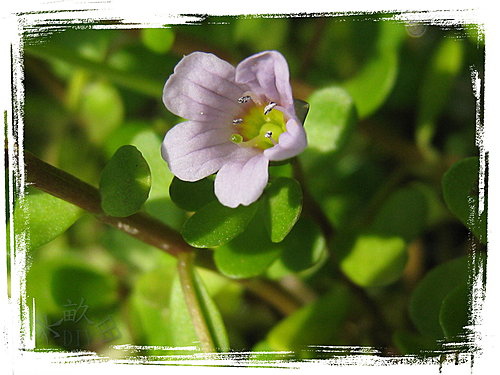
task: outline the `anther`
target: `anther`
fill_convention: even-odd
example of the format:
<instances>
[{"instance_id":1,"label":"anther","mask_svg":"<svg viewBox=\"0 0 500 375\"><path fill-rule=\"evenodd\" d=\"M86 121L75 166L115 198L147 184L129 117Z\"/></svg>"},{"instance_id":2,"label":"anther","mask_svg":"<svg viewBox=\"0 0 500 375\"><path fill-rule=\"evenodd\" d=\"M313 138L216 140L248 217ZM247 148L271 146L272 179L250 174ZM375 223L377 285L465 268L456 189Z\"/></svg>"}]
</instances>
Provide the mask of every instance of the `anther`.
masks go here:
<instances>
[{"instance_id":1,"label":"anther","mask_svg":"<svg viewBox=\"0 0 500 375\"><path fill-rule=\"evenodd\" d=\"M270 113L273 108L278 104L274 102L270 102L264 109L264 115L266 115Z\"/></svg>"},{"instance_id":2,"label":"anther","mask_svg":"<svg viewBox=\"0 0 500 375\"><path fill-rule=\"evenodd\" d=\"M239 118L238 119L234 119L233 118L232 123L236 125L238 124L241 124L243 121L243 119Z\"/></svg>"},{"instance_id":3,"label":"anther","mask_svg":"<svg viewBox=\"0 0 500 375\"><path fill-rule=\"evenodd\" d=\"M273 144L274 145L278 144L277 143L272 137L273 133L272 131L267 131L264 135L264 137L268 138Z\"/></svg>"},{"instance_id":4,"label":"anther","mask_svg":"<svg viewBox=\"0 0 500 375\"><path fill-rule=\"evenodd\" d=\"M246 103L252 98L248 95L244 95L246 96L243 96L238 99L238 103L243 104L241 103Z\"/></svg>"}]
</instances>

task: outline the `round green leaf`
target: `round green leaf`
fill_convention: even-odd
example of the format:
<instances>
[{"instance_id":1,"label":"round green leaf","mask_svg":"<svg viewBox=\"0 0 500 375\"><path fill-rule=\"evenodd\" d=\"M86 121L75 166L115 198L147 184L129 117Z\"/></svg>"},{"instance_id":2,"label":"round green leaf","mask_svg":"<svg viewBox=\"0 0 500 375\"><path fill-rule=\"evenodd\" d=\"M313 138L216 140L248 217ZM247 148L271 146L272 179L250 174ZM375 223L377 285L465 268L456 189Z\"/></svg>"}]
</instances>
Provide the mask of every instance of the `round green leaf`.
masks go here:
<instances>
[{"instance_id":1,"label":"round green leaf","mask_svg":"<svg viewBox=\"0 0 500 375\"><path fill-rule=\"evenodd\" d=\"M371 226L371 231L382 234L386 236L398 236L406 241L410 241L420 233L426 224L427 214L427 201L423 192L415 187L407 187L398 190L389 197L380 210Z\"/></svg>"},{"instance_id":2,"label":"round green leaf","mask_svg":"<svg viewBox=\"0 0 500 375\"><path fill-rule=\"evenodd\" d=\"M117 280L112 274L103 272L92 265L77 257L60 256L47 259L40 259L34 262L27 274L27 295L34 298L37 311L47 314L57 314L69 309L66 305L70 303L79 305L81 303L93 311L109 307L116 303L118 298L118 285Z\"/></svg>"},{"instance_id":3,"label":"round green leaf","mask_svg":"<svg viewBox=\"0 0 500 375\"><path fill-rule=\"evenodd\" d=\"M439 265L429 272L419 283L413 292L411 296L409 308L411 319L420 332L425 335L438 339L443 338L443 331L440 324L439 319L442 304L447 295L458 285L464 283L467 279L467 257L461 257Z\"/></svg>"},{"instance_id":4,"label":"round green leaf","mask_svg":"<svg viewBox=\"0 0 500 375\"><path fill-rule=\"evenodd\" d=\"M33 188L28 188L24 197L16 201L14 212L14 232L16 236L25 235L25 243L28 248L33 249L37 248L51 241L66 231L76 220L82 216L83 212L80 208L58 198Z\"/></svg>"},{"instance_id":5,"label":"round green leaf","mask_svg":"<svg viewBox=\"0 0 500 375\"><path fill-rule=\"evenodd\" d=\"M361 286L367 287L382 286L392 283L400 277L407 260L406 243L400 236L382 236L378 234L372 234L366 233L358 236L352 245L343 246L339 245L340 249L349 248L348 252L341 255L340 266L343 271L352 281ZM346 250L340 250L342 253Z\"/></svg>"},{"instance_id":6,"label":"round green leaf","mask_svg":"<svg viewBox=\"0 0 500 375\"><path fill-rule=\"evenodd\" d=\"M84 123L86 124L85 129L88 133L89 138L94 142L100 143L106 139L108 135L122 123L124 116L124 105L118 90L112 85L103 81L99 81L90 84L83 90L81 102L80 115Z\"/></svg>"},{"instance_id":7,"label":"round green leaf","mask_svg":"<svg viewBox=\"0 0 500 375\"><path fill-rule=\"evenodd\" d=\"M272 182L271 186L266 191L264 197L262 210L264 217L264 223L272 242L281 242L289 233L299 218L302 208L302 191L300 185L296 180L290 178L282 177Z\"/></svg>"},{"instance_id":8,"label":"round green leaf","mask_svg":"<svg viewBox=\"0 0 500 375\"><path fill-rule=\"evenodd\" d=\"M236 208L230 208L223 205L217 201L213 201L204 206L189 218L185 223L181 232L186 242L195 247L204 248L214 247L222 245L230 241L244 231L250 221L254 216L258 206L258 202L252 204L248 206L239 206Z\"/></svg>"},{"instance_id":9,"label":"round green leaf","mask_svg":"<svg viewBox=\"0 0 500 375\"><path fill-rule=\"evenodd\" d=\"M354 127L356 120L356 114L354 104L350 95L342 88L334 86L315 91L309 98L310 108L307 118L304 125L307 133L308 141L308 147L325 153L339 150L346 142Z\"/></svg>"},{"instance_id":10,"label":"round green leaf","mask_svg":"<svg viewBox=\"0 0 500 375\"><path fill-rule=\"evenodd\" d=\"M101 205L105 213L111 216L123 217L132 215L137 212L148 198L151 182L150 168L140 152L134 146L126 145L118 149L102 171L99 187L101 199Z\"/></svg>"},{"instance_id":11,"label":"round green leaf","mask_svg":"<svg viewBox=\"0 0 500 375\"><path fill-rule=\"evenodd\" d=\"M398 65L398 58L397 53L393 50L387 50L382 53L377 53L361 70L355 77L345 83L344 86L352 97L355 103L360 118L364 118L370 115L380 107L388 96L392 89L396 80Z\"/></svg>"},{"instance_id":12,"label":"round green leaf","mask_svg":"<svg viewBox=\"0 0 500 375\"><path fill-rule=\"evenodd\" d=\"M214 192L214 184L212 180L205 178L195 182L182 181L176 177L174 177L169 189L171 200L179 207L188 211L196 211L210 202L216 200Z\"/></svg>"},{"instance_id":13,"label":"round green leaf","mask_svg":"<svg viewBox=\"0 0 500 375\"><path fill-rule=\"evenodd\" d=\"M264 226L259 222L260 218L256 217L248 226L246 231L232 241L222 246L215 250L214 257L216 265L220 272L229 277L236 278L245 278L254 277L264 273L267 269L279 256L283 248L283 243L276 244L271 242L265 232Z\"/></svg>"},{"instance_id":14,"label":"round green leaf","mask_svg":"<svg viewBox=\"0 0 500 375\"><path fill-rule=\"evenodd\" d=\"M283 250L279 257L272 265L269 269L267 275L272 278L280 278L288 274L305 270L317 265L326 255L325 240L320 229L315 221L307 217L301 217L285 240L281 243Z\"/></svg>"},{"instance_id":15,"label":"round green leaf","mask_svg":"<svg viewBox=\"0 0 500 375\"><path fill-rule=\"evenodd\" d=\"M173 44L175 36L174 32L170 29L164 28L160 28L156 29L141 29L141 38L144 45L152 51L156 53L163 54L169 51Z\"/></svg>"},{"instance_id":16,"label":"round green leaf","mask_svg":"<svg viewBox=\"0 0 500 375\"><path fill-rule=\"evenodd\" d=\"M289 350L306 349L308 345L321 345L330 344L337 339L340 330L349 310L350 300L350 295L346 288L336 284L328 293L317 300L303 307L280 322L271 330L267 337L267 341L274 350Z\"/></svg>"},{"instance_id":17,"label":"round green leaf","mask_svg":"<svg viewBox=\"0 0 500 375\"><path fill-rule=\"evenodd\" d=\"M455 338L459 335L465 333L464 327L469 323L469 309L468 305L469 297L469 289L466 282L454 288L443 300L439 314L439 322L446 337L449 338Z\"/></svg>"},{"instance_id":18,"label":"round green leaf","mask_svg":"<svg viewBox=\"0 0 500 375\"><path fill-rule=\"evenodd\" d=\"M427 71L422 81L422 85L420 91L418 116L417 120L416 133L417 143L425 149L430 145L433 136L435 132L437 117L445 107L455 78L460 71L462 64L464 52L464 43L454 38L443 38L430 60Z\"/></svg>"},{"instance_id":19,"label":"round green leaf","mask_svg":"<svg viewBox=\"0 0 500 375\"><path fill-rule=\"evenodd\" d=\"M457 216L460 221L471 230L474 235L484 243L486 242L486 203L481 213L479 213L479 192L478 188L479 170L479 160L476 156L457 161L443 176L442 185L444 199L446 204L452 213Z\"/></svg>"}]
</instances>

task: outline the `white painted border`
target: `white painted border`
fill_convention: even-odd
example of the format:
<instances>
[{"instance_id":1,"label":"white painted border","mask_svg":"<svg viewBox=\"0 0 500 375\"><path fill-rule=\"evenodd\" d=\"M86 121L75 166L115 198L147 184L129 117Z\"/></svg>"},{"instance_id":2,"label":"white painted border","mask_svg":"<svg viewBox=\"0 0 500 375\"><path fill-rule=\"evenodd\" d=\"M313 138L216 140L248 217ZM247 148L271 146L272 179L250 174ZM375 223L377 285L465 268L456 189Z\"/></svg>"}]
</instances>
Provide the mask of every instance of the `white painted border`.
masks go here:
<instances>
[{"instance_id":1,"label":"white painted border","mask_svg":"<svg viewBox=\"0 0 500 375\"><path fill-rule=\"evenodd\" d=\"M498 231L494 231L498 201L494 193L498 191L499 159L495 146L498 129L498 69L500 62L496 46L500 46L499 28L494 9L487 5L487 1L472 3L468 1L422 1L402 6L401 1L357 2L331 2L311 0L304 2L257 0L248 1L200 2L179 1L173 2L161 1L143 0L135 2L113 1L47 1L25 0L1 6L10 8L2 11L0 22L0 42L1 60L0 83L2 111L6 110L11 125L14 114L11 105L11 43L14 58L22 59L17 23L21 19L12 12L50 11L84 9L95 9L77 13L79 18L90 19L104 18L123 19L135 27L156 26L167 23L179 23L179 17L171 20L170 16L178 14L207 14L218 15L229 14L342 12L349 11L417 11L406 15L411 20L422 19L438 23L447 22L467 21L486 24L486 65L484 99L485 105L483 149L489 152L489 234L489 248L487 278L487 291L481 316L476 316L475 329L481 339L482 355L474 360L473 373L486 373L495 364L498 351L499 328L498 319L500 313L497 300L500 273L493 270L499 265L498 245ZM6 262L0 264L0 287L1 291L0 308L0 343L2 347L0 361L3 369L12 368L17 373L44 373L49 371L53 374L72 372L77 373L92 371L99 373L117 370L123 373L138 371L137 365L131 367L127 360L116 362L102 360L93 353L87 353L87 357L78 357L79 362L74 363L74 354L25 352L18 350L20 346L33 348L33 339L29 330L30 316L19 317L19 303L24 303L23 273L26 260L21 254L12 265L12 283L20 286L12 289L13 297L9 300L6 295ZM294 367L299 371L317 371L324 370L344 373L414 373L437 373L436 363L420 362L408 357L395 366L370 366L394 363L393 359L367 355L360 357L354 356L347 359L283 364ZM48 13L44 15L27 14L24 19L27 24L35 24L45 18L49 20L53 17L72 19L76 13ZM140 371L157 372L174 371L180 373L193 370L188 366L179 366L166 368L162 366L141 366ZM442 373L471 373L470 364L455 365L451 363L442 366ZM235 371L235 368L204 367L203 371L214 372ZM220 360L208 359L192 363L209 365L220 364ZM21 82L23 73L18 67L14 70L17 83ZM233 359L227 359L227 365L243 364ZM20 104L23 100L23 94L20 90L16 99ZM13 202L4 202L0 209L4 214L6 205ZM12 143L14 136L11 130L7 136ZM0 185L3 189L4 175L0 176ZM243 371L264 371L263 369L244 369ZM349 362L351 366L339 366L341 363ZM64 359L70 363L54 363ZM266 369L266 371L284 371L280 369ZM483 285L474 285L481 292ZM12 150L9 155L12 162L14 154ZM5 239L5 227L0 232ZM18 137L22 137L22 125ZM337 364L332 368L333 361ZM81 362L85 358L89 361Z\"/></svg>"}]
</instances>

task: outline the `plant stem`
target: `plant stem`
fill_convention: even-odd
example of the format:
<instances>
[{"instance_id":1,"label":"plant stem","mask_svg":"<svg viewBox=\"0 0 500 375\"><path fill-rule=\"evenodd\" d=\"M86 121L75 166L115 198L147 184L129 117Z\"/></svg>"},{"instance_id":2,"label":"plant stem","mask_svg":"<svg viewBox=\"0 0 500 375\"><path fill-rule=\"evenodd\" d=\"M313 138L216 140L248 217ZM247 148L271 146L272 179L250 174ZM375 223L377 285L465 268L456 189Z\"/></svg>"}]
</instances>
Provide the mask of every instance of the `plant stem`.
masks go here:
<instances>
[{"instance_id":1,"label":"plant stem","mask_svg":"<svg viewBox=\"0 0 500 375\"><path fill-rule=\"evenodd\" d=\"M120 218L105 215L101 209L99 192L96 188L84 182L72 175L46 163L29 152L25 151L24 156L26 171L27 183L45 192L75 205L94 215L99 220L171 255L177 257L181 254L196 252L195 265L215 271L216 267L213 260L212 249L196 249L187 244L179 233L155 218L145 213L140 212L128 217ZM269 281L257 279L250 280L237 280L243 285L247 287L251 292L267 302L284 315L288 315L300 307L300 303L286 291L278 285Z\"/></svg>"},{"instance_id":2,"label":"plant stem","mask_svg":"<svg viewBox=\"0 0 500 375\"><path fill-rule=\"evenodd\" d=\"M180 281L186 304L198 338L200 341L202 351L206 353L211 353L216 352L216 350L212 336L206 320L199 302L199 296L196 285L194 281L193 262L194 254L183 252L178 255L178 261L177 265Z\"/></svg>"},{"instance_id":3,"label":"plant stem","mask_svg":"<svg viewBox=\"0 0 500 375\"><path fill-rule=\"evenodd\" d=\"M95 215L97 219L118 229L142 241L158 248L176 257L181 253L191 252L195 250L185 242L180 234L160 221L149 215L141 212L127 217L112 217L103 213L100 203L100 196L98 190L92 186L65 172L42 161L25 150L24 155L28 183L39 189L75 205Z\"/></svg>"}]
</instances>

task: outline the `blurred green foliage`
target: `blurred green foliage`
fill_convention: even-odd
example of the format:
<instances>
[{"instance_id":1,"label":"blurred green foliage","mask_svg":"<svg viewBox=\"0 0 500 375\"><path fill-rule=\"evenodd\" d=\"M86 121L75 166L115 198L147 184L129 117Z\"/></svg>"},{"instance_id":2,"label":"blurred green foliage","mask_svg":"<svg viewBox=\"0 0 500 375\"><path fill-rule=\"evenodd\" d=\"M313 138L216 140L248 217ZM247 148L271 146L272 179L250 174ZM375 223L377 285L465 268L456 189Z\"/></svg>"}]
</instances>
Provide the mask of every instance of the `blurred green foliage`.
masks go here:
<instances>
[{"instance_id":1,"label":"blurred green foliage","mask_svg":"<svg viewBox=\"0 0 500 375\"><path fill-rule=\"evenodd\" d=\"M447 340L465 340L470 288L467 253L486 251L486 209L479 213L478 152L475 141L476 104L472 89L470 66L483 76L484 44L477 37L477 27L422 25L422 33L415 34L411 26L381 19L381 15L346 16L270 18L260 17L209 17L198 25L170 25L163 29L128 30L67 28L58 32L25 36L25 148L42 159L94 185L107 181L103 202L119 187L122 172L135 179L137 168L150 171L151 186L147 200L142 185L130 211L120 200L109 203L125 216L141 208L178 231L193 246L210 247L218 273L197 268L196 284L219 348L237 350L296 350L300 358L331 355L306 345L389 345L395 352L432 355ZM91 349L111 355L110 344L178 346L197 345L176 274L175 258L100 223L67 203L30 188L25 198L16 201L14 219L16 237L29 236L29 255L32 263L27 276L28 306L35 300L37 348ZM270 167L271 184L261 200L251 206L229 209L216 202L211 177L192 184L174 178L159 154L163 134L182 120L165 110L161 99L163 84L183 55L196 50L212 52L234 64L263 49L277 49L287 57L295 98L309 101L310 109L304 125L309 137L309 148L298 157L303 176L288 164ZM301 301L304 306L285 317L234 280L254 277L280 283ZM142 157L126 167L109 172L117 151L124 145L133 145ZM388 327L382 343L369 327ZM362 301L359 290L377 306L378 312ZM139 354L165 354L165 350L153 348ZM485 259L476 257L475 268L484 267ZM484 244L476 243L469 230ZM179 350L166 353L193 353Z\"/></svg>"}]
</instances>

